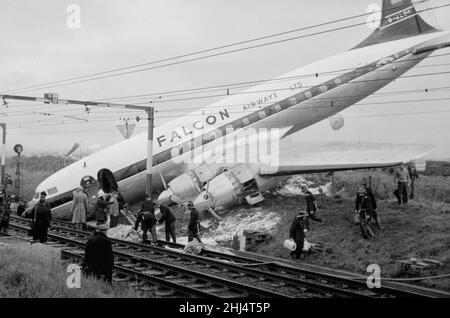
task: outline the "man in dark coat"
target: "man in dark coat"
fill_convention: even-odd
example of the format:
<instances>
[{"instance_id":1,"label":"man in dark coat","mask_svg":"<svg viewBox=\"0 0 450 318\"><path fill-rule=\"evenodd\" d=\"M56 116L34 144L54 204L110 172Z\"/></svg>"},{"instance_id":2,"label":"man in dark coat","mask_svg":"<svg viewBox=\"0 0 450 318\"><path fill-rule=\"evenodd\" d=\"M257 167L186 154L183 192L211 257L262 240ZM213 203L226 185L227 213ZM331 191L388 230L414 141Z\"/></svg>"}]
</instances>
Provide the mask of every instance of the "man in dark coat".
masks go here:
<instances>
[{"instance_id":1,"label":"man in dark coat","mask_svg":"<svg viewBox=\"0 0 450 318\"><path fill-rule=\"evenodd\" d=\"M290 229L289 237L296 243L296 249L290 253L292 259L299 259L301 255L304 243L305 235L305 220L308 216L308 214L302 211L295 218L292 223Z\"/></svg>"},{"instance_id":2,"label":"man in dark coat","mask_svg":"<svg viewBox=\"0 0 450 318\"><path fill-rule=\"evenodd\" d=\"M9 225L10 215L11 211L7 202L5 198L6 197L1 196L0 199L0 232L2 232L7 233L7 232Z\"/></svg>"},{"instance_id":3,"label":"man in dark coat","mask_svg":"<svg viewBox=\"0 0 450 318\"><path fill-rule=\"evenodd\" d=\"M97 225L99 225L105 223L107 219L107 214L109 206L112 203L105 201L105 200L103 196L99 196L96 203L95 210L95 218Z\"/></svg>"},{"instance_id":4,"label":"man in dark coat","mask_svg":"<svg viewBox=\"0 0 450 318\"><path fill-rule=\"evenodd\" d=\"M199 212L195 209L192 201L188 201L188 209L190 212L190 218L188 226L188 242L191 242L195 237L201 244L201 240L199 236L199 229L200 217Z\"/></svg>"},{"instance_id":5,"label":"man in dark coat","mask_svg":"<svg viewBox=\"0 0 450 318\"><path fill-rule=\"evenodd\" d=\"M370 236L375 236L368 224L368 216L373 215L373 210L371 197L368 194L365 186L362 185L358 187L357 194L355 202L355 211L359 216L359 222L361 233L364 239L368 239L370 234Z\"/></svg>"},{"instance_id":6,"label":"man in dark coat","mask_svg":"<svg viewBox=\"0 0 450 318\"><path fill-rule=\"evenodd\" d=\"M414 199L414 184L416 179L420 179L419 178L418 172L417 172L415 163L411 162L408 166L408 171L410 178L410 194L409 198L412 199Z\"/></svg>"},{"instance_id":7,"label":"man in dark coat","mask_svg":"<svg viewBox=\"0 0 450 318\"><path fill-rule=\"evenodd\" d=\"M41 194L40 200L32 210L29 216L31 219L35 219L35 225L31 232L34 241L38 241L38 239L40 243L46 243L47 239L48 228L50 227L50 222L52 219L52 215L49 206L45 200L46 196L43 194Z\"/></svg>"},{"instance_id":8,"label":"man in dark coat","mask_svg":"<svg viewBox=\"0 0 450 318\"><path fill-rule=\"evenodd\" d=\"M371 208L368 212L368 216L367 223L369 223L373 217L374 221L375 220L376 225L381 231L383 228L381 225L381 223L379 215L377 212L377 205L375 197L371 189L366 180L362 180L362 185L364 188L367 196L369 197L370 201Z\"/></svg>"},{"instance_id":9,"label":"man in dark coat","mask_svg":"<svg viewBox=\"0 0 450 318\"><path fill-rule=\"evenodd\" d=\"M173 242L176 242L175 225L176 218L169 207L163 204L160 204L159 206L161 214L161 218L159 219L158 223L163 224L161 223L165 222L165 231L166 241L170 242L170 237L172 237Z\"/></svg>"},{"instance_id":10,"label":"man in dark coat","mask_svg":"<svg viewBox=\"0 0 450 318\"><path fill-rule=\"evenodd\" d=\"M147 195L146 199L143 203L139 212L137 216L135 226L134 228L137 232L139 224L141 224L141 228L143 232L143 243L147 243L147 232L150 230L152 236L152 240L153 244L157 244L156 227L156 219L154 213L154 204L151 199L151 195Z\"/></svg>"},{"instance_id":11,"label":"man in dark coat","mask_svg":"<svg viewBox=\"0 0 450 318\"><path fill-rule=\"evenodd\" d=\"M306 205L305 210L308 215L308 217L305 221L305 225L308 230L310 226L309 222L309 218L315 221L320 222L323 224L325 223L325 220L321 218L317 217L316 212L317 214L318 209L316 200L314 196L308 189L306 185L302 185L301 187L301 191L305 194L305 199Z\"/></svg>"},{"instance_id":12,"label":"man in dark coat","mask_svg":"<svg viewBox=\"0 0 450 318\"><path fill-rule=\"evenodd\" d=\"M25 199L21 199L20 198L19 203L17 210L17 214L18 216L22 216L28 206L27 201L23 200Z\"/></svg>"},{"instance_id":13,"label":"man in dark coat","mask_svg":"<svg viewBox=\"0 0 450 318\"><path fill-rule=\"evenodd\" d=\"M107 228L104 224L97 227L89 238L85 246L85 252L83 266L82 266L84 274L88 275L92 275L98 279L103 279L112 284L112 274L114 263L114 259L112 249L112 245L110 240L105 233Z\"/></svg>"}]
</instances>

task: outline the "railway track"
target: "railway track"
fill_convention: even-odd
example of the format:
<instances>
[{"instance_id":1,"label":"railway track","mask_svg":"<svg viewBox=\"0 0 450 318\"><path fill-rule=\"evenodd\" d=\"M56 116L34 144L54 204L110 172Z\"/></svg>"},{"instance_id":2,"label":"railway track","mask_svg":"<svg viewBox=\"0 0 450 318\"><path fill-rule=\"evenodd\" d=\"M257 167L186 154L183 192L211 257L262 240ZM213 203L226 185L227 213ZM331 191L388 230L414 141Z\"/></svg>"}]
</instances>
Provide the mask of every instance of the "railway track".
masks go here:
<instances>
[{"instance_id":1,"label":"railway track","mask_svg":"<svg viewBox=\"0 0 450 318\"><path fill-rule=\"evenodd\" d=\"M162 241L160 246L152 246L115 239L111 239L116 261L115 271L118 275L139 277L143 280L150 280L168 289L177 291L180 286L184 287L191 285L196 291L183 291L181 287L179 293L185 295L198 295L202 297L219 297L229 295L233 297L245 296L268 297L351 297L355 298L380 297L386 298L407 297L449 297L445 293L413 286L384 286L378 289L369 289L364 282L357 278L343 277L341 272L335 273L331 270L327 273L276 262L262 262L256 259L239 255L227 254L209 250L204 250L201 255L196 255L181 253L184 245ZM49 238L55 241L72 247L72 250L62 250L62 256L78 262L82 260L84 244L90 234L89 232L74 230L70 223L58 221L52 223ZM28 229L26 219L14 217L11 224L13 229L24 234ZM164 285L162 279L169 281Z\"/></svg>"}]
</instances>

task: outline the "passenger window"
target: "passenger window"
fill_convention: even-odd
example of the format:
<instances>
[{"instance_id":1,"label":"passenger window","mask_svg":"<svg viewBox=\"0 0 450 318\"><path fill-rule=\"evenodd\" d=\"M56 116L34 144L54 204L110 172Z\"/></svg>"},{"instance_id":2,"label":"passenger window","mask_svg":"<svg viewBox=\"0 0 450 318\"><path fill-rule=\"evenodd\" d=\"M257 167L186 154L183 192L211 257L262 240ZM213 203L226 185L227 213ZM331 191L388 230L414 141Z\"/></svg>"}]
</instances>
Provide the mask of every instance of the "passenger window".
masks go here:
<instances>
[{"instance_id":1,"label":"passenger window","mask_svg":"<svg viewBox=\"0 0 450 318\"><path fill-rule=\"evenodd\" d=\"M47 190L48 195L52 195L58 192L56 187L54 187Z\"/></svg>"}]
</instances>

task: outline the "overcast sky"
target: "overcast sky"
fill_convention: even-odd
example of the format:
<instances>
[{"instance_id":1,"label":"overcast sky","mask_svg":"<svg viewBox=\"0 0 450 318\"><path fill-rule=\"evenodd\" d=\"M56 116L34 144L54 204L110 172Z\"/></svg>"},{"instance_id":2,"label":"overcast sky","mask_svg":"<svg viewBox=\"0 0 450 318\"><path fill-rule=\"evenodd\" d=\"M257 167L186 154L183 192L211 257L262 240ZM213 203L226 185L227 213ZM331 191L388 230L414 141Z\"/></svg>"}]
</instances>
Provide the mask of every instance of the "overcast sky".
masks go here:
<instances>
[{"instance_id":1,"label":"overcast sky","mask_svg":"<svg viewBox=\"0 0 450 318\"><path fill-rule=\"evenodd\" d=\"M0 66L0 92L5 93L12 92L23 95L41 96L46 92L57 92L61 98L91 100L108 100L115 97L154 93L271 78L317 60L348 50L369 35L371 30L365 25L240 52L111 78L45 89L14 91L15 89L157 60L351 16L365 13L368 6L373 3L381 4L381 0L323 0L319 1L303 0L161 0L137 1L101 0L71 1L1 0L0 36L2 40ZM450 89L438 92L390 95L386 97L372 96L343 112L345 127L335 133L325 120L291 138L297 138L383 142L415 142L436 145L431 157L450 158ZM2 107L8 125L7 148L10 154L14 144L19 143L24 146L24 154L59 152L66 152L74 142L81 142L82 151L100 149L123 139L115 125L124 124L118 117L127 116L134 120L137 113L129 112L93 109L88 114L83 108L63 105L50 106L9 100L8 108ZM379 91L385 92L450 86L450 74L400 79ZM156 104L160 112L155 124L159 125L183 112L161 112L170 109L190 109L214 102L216 98ZM428 59L406 75L450 71L450 54ZM443 29L450 30L450 6L426 15L427 20ZM77 4L81 10L80 28L68 28L69 4ZM343 23L291 34L280 39L345 25L365 22L366 16ZM446 5L450 0L431 0L428 6ZM151 97L116 101L145 102ZM145 131L144 123L139 122L134 133ZM437 101L415 102L403 102L418 99L442 99ZM432 55L450 53L450 49L444 49Z\"/></svg>"}]
</instances>

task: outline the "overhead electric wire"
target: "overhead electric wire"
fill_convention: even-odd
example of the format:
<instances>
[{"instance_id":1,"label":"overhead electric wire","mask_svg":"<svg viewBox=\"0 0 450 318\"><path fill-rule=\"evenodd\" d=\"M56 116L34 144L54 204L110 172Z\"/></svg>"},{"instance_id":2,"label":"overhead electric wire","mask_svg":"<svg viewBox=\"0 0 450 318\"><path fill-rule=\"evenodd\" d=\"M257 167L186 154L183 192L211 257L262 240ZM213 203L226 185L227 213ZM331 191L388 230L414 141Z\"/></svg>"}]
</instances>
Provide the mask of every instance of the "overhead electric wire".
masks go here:
<instances>
[{"instance_id":1,"label":"overhead electric wire","mask_svg":"<svg viewBox=\"0 0 450 318\"><path fill-rule=\"evenodd\" d=\"M386 95L399 94L413 92L418 92L422 91L426 92L446 90L450 87L435 87L412 90L375 93L366 98L380 97L384 97L381 95ZM365 97L365 95L350 95L346 96L342 96L330 98L324 98L319 96L314 98L315 101L327 101L331 102L354 97ZM202 110L210 111L217 109L236 107L241 107L249 103L243 103L241 104L235 104L217 105L213 107L209 107ZM450 73L450 72L438 72L421 74L417 74L405 76L397 77L400 79L407 77L416 77L423 76L440 75ZM193 110L201 110L198 106L197 108L167 109L159 110L155 110L156 113L165 112L171 112ZM52 112L62 112L71 111L66 109L58 110L44 110L40 109L39 111ZM35 109L31 112L24 112L18 114L27 114L31 115L38 114ZM364 80L362 81L356 81L345 84L347 85L355 83L359 83L373 80ZM94 110L99 109L105 109L101 108L91 107L89 113L94 113ZM259 107L268 104L273 104L273 102L267 102L258 104ZM126 111L117 111L117 113L129 113L130 109ZM8 116L13 116L18 113L8 112ZM136 111L135 115L139 114L140 111ZM46 108L52 105L44 105ZM112 110L108 110L108 113L113 112ZM246 94L245 93L235 93L238 94ZM39 105L33 108L41 107ZM185 99L179 99L182 100L188 100L187 98ZM145 102L140 104L146 104ZM307 88L308 86L302 87ZM75 111L75 107L73 110Z\"/></svg>"},{"instance_id":2,"label":"overhead electric wire","mask_svg":"<svg viewBox=\"0 0 450 318\"><path fill-rule=\"evenodd\" d=\"M264 79L248 81L244 82L232 83L215 85L196 88L175 90L169 91L157 92L145 94L131 95L117 97L107 98L99 98L94 100L126 100L131 99L137 97L161 97L177 95L178 94L183 95L186 93L191 93L195 91L209 90L230 89L236 88L235 86L239 86L238 88L242 88L242 86L249 86L257 84L266 84L274 82L279 82L288 81L296 79L306 78L313 77L320 77L326 75L332 74L337 75L341 75L348 71L355 69L353 68L346 68L330 71L309 73L307 74L301 74L293 76L273 78L269 79ZM443 53L429 56L424 59L428 59L450 55L450 53ZM401 61L402 63L405 62L423 59L416 57L415 58L407 59ZM428 65L419 65L414 68L419 68L428 67ZM444 63L444 65L450 65L450 63Z\"/></svg>"},{"instance_id":3,"label":"overhead electric wire","mask_svg":"<svg viewBox=\"0 0 450 318\"><path fill-rule=\"evenodd\" d=\"M349 82L342 85L349 85L358 84L383 80L395 80L409 78L421 77L426 76L443 75L450 74L450 71L444 71L440 72L435 72L420 74L405 75L398 77L388 77L379 79L359 80L354 80ZM171 102L176 102L192 100L198 99L213 98L229 96L236 95L243 95L256 93L257 92L248 92L244 91L242 92L238 92L227 94L227 93L211 95L198 97L192 97L182 98L170 100L162 100L158 101L158 104L166 103ZM136 102L132 104L139 105L147 105L150 103L146 102ZM270 90L261 90L257 93L265 92L272 92L276 90L271 88ZM312 85L310 86L303 86L300 88L312 88L318 85ZM224 105L221 107L227 107L230 105ZM289 90L287 88L281 90ZM247 103L240 105L246 105ZM219 107L218 105L214 107Z\"/></svg>"},{"instance_id":4,"label":"overhead electric wire","mask_svg":"<svg viewBox=\"0 0 450 318\"><path fill-rule=\"evenodd\" d=\"M161 101L158 103L164 102L185 101L190 99L207 98L217 97L231 95L229 94L225 95L218 95L197 97L180 99L174 100ZM430 75L445 74L450 73L450 72L437 72L435 73L421 74L409 76L405 76L402 78L407 77L426 76ZM431 65L417 66L420 67L425 67L442 66L447 64L441 64L439 65ZM237 93L232 93L235 94L244 94L257 93L257 92L241 92ZM321 98L316 96L315 100L320 100ZM234 105L232 105L226 105L223 107L230 107ZM435 8L426 9L429 10L434 9L439 7L435 7ZM184 111L189 109L190 108L186 108L182 110ZM346 83L349 84L356 83L356 81L351 83ZM282 79L278 78L280 79L274 79L279 81ZM258 91L258 94L259 93L265 91ZM169 111L175 111L172 109L170 110L166 110ZM445 5L438 8L443 7L449 5ZM440 55L446 55L450 53L448 53ZM179 117L179 115L175 116L171 117ZM335 100L336 98L335 99L327 99L329 100ZM164 116L166 118L171 116ZM167 111L165 110L158 110L161 111ZM196 111L199 108L195 108ZM269 91L274 91L272 90L266 90ZM160 116L161 118L165 118L161 116ZM325 73L321 73L321 75L323 74ZM307 87L309 86L305 86L303 87ZM344 97L340 97L338 98L342 98ZM371 104L375 104L377 103L373 103ZM422 10L425 11L427 10ZM371 80L366 80L369 81ZM115 98L118 99L120 98ZM238 105L241 106L243 105ZM42 106L45 107L47 106ZM218 107L220 106L215 106ZM197 116L199 115L194 115ZM85 119L80 119L83 120Z\"/></svg>"},{"instance_id":5,"label":"overhead electric wire","mask_svg":"<svg viewBox=\"0 0 450 318\"><path fill-rule=\"evenodd\" d=\"M350 85L383 80L387 80L411 78L427 76L439 75L450 74L450 71L445 71L441 72L422 73L409 75L403 75L399 77L391 77L369 80L355 80L350 82L342 85ZM237 95L253 94L257 92L238 92L230 94L219 94L206 96L182 98L174 100L164 100L158 101L158 104L172 102L186 101L188 100L209 98L224 97L224 96ZM205 108L205 110L211 110L215 108L231 107L238 106L243 106L249 103L239 104L231 105L229 104L221 106L219 105L212 107ZM315 100L330 101L336 101L343 97L333 98L322 98L319 96L314 98ZM269 90L263 90L257 91L258 93L265 92L272 92L278 90L276 89ZM179 111L183 111L191 109L196 110L201 110L199 106L198 108L185 108ZM144 102L140 103L139 102L135 105L145 105L149 102ZM316 86L304 86L300 88L311 88ZM279 90L290 90L290 88L284 88L286 89L277 89ZM90 106L91 109L95 109L95 106ZM372 95L383 94L381 93L375 93ZM161 110L156 110L154 111L158 112ZM358 97L356 95L351 97ZM166 110L168 111L174 111L173 110ZM259 104L262 105L263 103Z\"/></svg>"},{"instance_id":6,"label":"overhead electric wire","mask_svg":"<svg viewBox=\"0 0 450 318\"><path fill-rule=\"evenodd\" d=\"M326 74L334 73L352 69L343 69L339 70L311 74L300 75L288 77L282 77L274 79L268 79L256 80L245 82L223 84L212 86L202 87L189 89L177 90L155 93L134 95L97 99L92 100L95 101L101 101L108 100L106 101L119 100L128 100L145 96L149 97L156 96L165 97L165 95L175 96L176 95L185 95L194 91L207 90L212 89L209 91L219 90L222 88L235 88L235 86L244 85L249 85L259 83L264 83L288 81L294 79L315 76L322 76ZM29 104L10 104L9 107L14 108L28 108L32 107L45 112L44 108L53 107L61 107L60 105L46 104L41 105ZM450 65L450 63L440 63L442 64L421 65L415 66L415 69L420 68ZM450 53L444 53L425 57L428 59L450 55ZM232 94L212 95L206 97L219 97L232 95L236 93L230 93ZM249 94L259 92L269 92L277 89L271 90L261 90L252 92L248 92ZM402 60L405 62L420 59L418 58ZM139 110L134 110L130 109L129 112L142 112ZM385 93L375 93L368 97L376 95L380 95ZM164 102L168 102L171 100L162 100L157 103ZM247 92L243 91L235 94L244 94ZM147 101L146 99L142 99L144 105ZM226 105L229 106L243 106L240 104L238 105ZM187 98L185 99L180 99L180 101L188 100ZM194 108L186 108L186 110L192 109ZM307 88L311 86L303 86ZM219 108L223 106L215 106ZM158 110L158 112L166 110ZM196 97L200 99L203 97Z\"/></svg>"},{"instance_id":7,"label":"overhead electric wire","mask_svg":"<svg viewBox=\"0 0 450 318\"><path fill-rule=\"evenodd\" d=\"M397 96L406 94L421 93L425 93L425 94L442 92L450 90L450 86L442 86L438 87L430 87L418 89L404 90L375 93L366 97L365 99L379 98L383 98L391 96ZM121 117L131 117L143 112L139 110L132 110L138 112L134 114L124 114L129 112L129 110L113 110L101 108L96 108L88 112L88 114L94 116L98 114L121 114ZM314 97L316 101L336 101L348 99L356 97L363 97L367 95L347 95L331 98ZM34 115L40 115L40 113L35 111L19 111L17 112L9 112L6 114L10 117L18 117ZM167 108L155 111L157 113L161 113L180 112L190 110L202 110L197 107L195 108L187 108ZM229 105L224 106L208 107L206 110L210 111L213 110L221 110L225 107L229 108L236 107L241 107L246 104ZM57 110L40 110L43 111L55 114L68 112L67 108ZM272 103L274 102L260 103L258 106L274 104ZM73 111L79 111L79 108L74 108ZM95 112L100 109L103 112ZM157 119L162 117L158 116Z\"/></svg>"},{"instance_id":8,"label":"overhead electric wire","mask_svg":"<svg viewBox=\"0 0 450 318\"><path fill-rule=\"evenodd\" d=\"M445 98L425 99L404 100L400 101L388 101L373 103L364 103L356 104L357 106L370 105L379 105L405 103L411 103L433 101L446 101L450 100L450 97L443 97ZM43 121L34 121L30 122L22 123L16 125L21 127L16 128L23 128L38 127L41 125L35 125L38 123L42 123ZM106 122L110 122L117 121L117 117L104 117L104 119L91 120L86 123ZM315 106L311 107L306 107L294 109L286 109L283 111L299 111L304 110L310 108L319 108L324 107L328 108L331 106ZM181 116L173 116L168 115L159 117L160 119L165 118L178 118ZM180 127L184 124L180 123L176 126L171 126L163 124L161 127ZM183 117L191 117L193 116L198 117L198 115L188 114ZM80 124L79 122L67 122L63 124ZM228 112L233 114L240 113L247 113L244 111L240 111L236 112ZM49 123L46 121L47 126L55 126ZM360 115L363 117L368 116L368 115ZM155 127L159 127L159 125L155 125ZM62 124L57 124L57 126L62 125ZM52 118L55 119L61 119L59 118ZM370 115L372 117L376 115L374 115Z\"/></svg>"},{"instance_id":9,"label":"overhead electric wire","mask_svg":"<svg viewBox=\"0 0 450 318\"><path fill-rule=\"evenodd\" d=\"M344 69L339 69L330 71L301 74L294 76L282 77L267 79L262 79L243 82L230 83L186 89L150 93L144 94L121 96L117 97L99 98L93 99L93 101L102 101L106 100L110 101L117 100L124 100L133 99L139 97L161 97L179 95L184 95L191 92L205 90L209 90L214 91L214 89L229 88L229 89L238 88L242 88L242 86L249 86L257 84L265 84L273 82L278 82L289 81L295 79L314 77L317 77L329 74L334 74L336 75L343 74L343 72L352 70L355 68L348 68ZM428 56L424 60L450 55L450 53L442 53ZM412 61L422 59L416 57L414 58L402 60L404 62ZM14 105L14 107L23 107L34 106L31 104L26 104L22 105ZM419 65L414 67L416 68L430 67L435 65ZM42 105L38 107L45 107L49 105ZM446 65L448 63L444 63L438 66Z\"/></svg>"},{"instance_id":10,"label":"overhead electric wire","mask_svg":"<svg viewBox=\"0 0 450 318\"><path fill-rule=\"evenodd\" d=\"M429 111L413 112L391 113L376 114L360 115L352 115L344 117L347 118L362 118L383 117L393 117L409 115L416 115L433 114L450 113L450 110L446 111L445 109L441 111ZM109 127L111 128L88 130L90 129L83 129L83 131L68 131L58 132L58 134L65 133L86 133L94 131L113 131L117 128ZM71 123L58 124L48 125L53 127L57 126L78 124L71 121ZM15 127L9 128L13 130L31 128L38 126L29 126L27 127ZM33 134L51 134L54 132L47 132L37 133L33 132ZM111 120L98 120L97 122L107 122ZM147 126L136 127L142 129L146 129ZM155 126L155 128L159 128L160 126ZM170 126L161 126L163 127L172 127Z\"/></svg>"},{"instance_id":11,"label":"overhead electric wire","mask_svg":"<svg viewBox=\"0 0 450 318\"><path fill-rule=\"evenodd\" d=\"M151 70L174 65L195 61L208 58L242 51L285 42L307 37L309 37L322 34L350 28L366 24L366 22L359 23L312 33L275 41L260 44L246 47L223 52L211 54L203 56L175 62L169 63L147 68L118 73L73 81L70 79L55 81L46 83L12 90L8 90L8 92L12 92L36 90L47 88L57 87L76 84L95 80L114 77L124 75L145 71ZM438 9L449 6L450 4L418 10L417 13ZM173 57L167 59L145 63L142 65L150 65L170 60L177 59L181 57ZM82 78L96 76L96 73L76 78ZM193 52L195 53L184 54L183 56L190 56L200 54ZM100 74L107 74L115 71L106 71L104 72L100 72ZM136 68L138 66L130 66L122 69ZM213 51L218 49L213 48L205 51ZM336 22L329 22L323 25L335 23ZM223 47L236 46L231 44ZM369 15L367 13L359 16ZM51 83L57 85L47 85ZM313 29L314 26L308 27ZM64 82L72 81L69 83L65 83ZM345 19L354 18L356 16ZM65 84L55 84L57 83L63 83ZM419 3L423 3L423 1L418 2ZM272 36L266 36L270 38Z\"/></svg>"}]
</instances>

